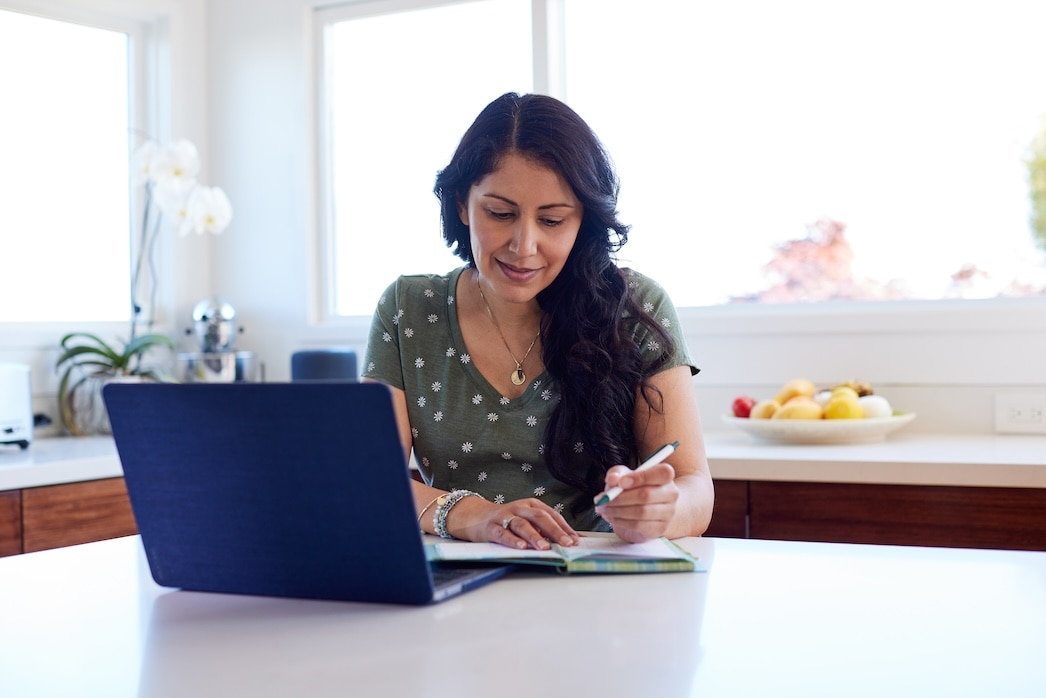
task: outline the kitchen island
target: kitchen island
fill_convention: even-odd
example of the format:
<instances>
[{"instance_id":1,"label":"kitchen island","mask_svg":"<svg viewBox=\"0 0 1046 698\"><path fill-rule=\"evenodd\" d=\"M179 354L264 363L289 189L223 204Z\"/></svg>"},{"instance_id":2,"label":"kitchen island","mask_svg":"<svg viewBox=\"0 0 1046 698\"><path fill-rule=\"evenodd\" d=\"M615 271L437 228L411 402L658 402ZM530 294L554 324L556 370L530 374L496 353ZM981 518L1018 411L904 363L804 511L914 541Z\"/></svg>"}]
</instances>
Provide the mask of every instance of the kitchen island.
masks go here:
<instances>
[{"instance_id":1,"label":"kitchen island","mask_svg":"<svg viewBox=\"0 0 1046 698\"><path fill-rule=\"evenodd\" d=\"M534 571L517 573L442 604L418 607L295 600L173 591L154 585L137 536L0 559L0 694L7 696L288 696L531 696L539 694L723 698L737 696L919 696L1041 698L1046 687L1046 553L699 538L680 540L709 569L706 573L570 576Z\"/></svg>"}]
</instances>

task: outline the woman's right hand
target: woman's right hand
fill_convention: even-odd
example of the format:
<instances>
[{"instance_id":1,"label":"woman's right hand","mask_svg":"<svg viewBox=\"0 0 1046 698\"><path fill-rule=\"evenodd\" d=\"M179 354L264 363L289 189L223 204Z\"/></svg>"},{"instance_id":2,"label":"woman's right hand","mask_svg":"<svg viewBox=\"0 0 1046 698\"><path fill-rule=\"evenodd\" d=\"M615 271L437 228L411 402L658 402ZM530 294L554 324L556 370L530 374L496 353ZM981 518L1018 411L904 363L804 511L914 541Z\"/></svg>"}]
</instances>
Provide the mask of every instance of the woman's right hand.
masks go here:
<instances>
[{"instance_id":1,"label":"woman's right hand","mask_svg":"<svg viewBox=\"0 0 1046 698\"><path fill-rule=\"evenodd\" d=\"M446 521L448 532L455 537L463 540L492 542L518 549L532 548L538 550L547 550L550 546L549 541L565 546L573 546L578 544L580 537L569 525L560 513L538 500L533 498L512 501L502 505L497 505L477 497L465 497L451 509Z\"/></svg>"}]
</instances>

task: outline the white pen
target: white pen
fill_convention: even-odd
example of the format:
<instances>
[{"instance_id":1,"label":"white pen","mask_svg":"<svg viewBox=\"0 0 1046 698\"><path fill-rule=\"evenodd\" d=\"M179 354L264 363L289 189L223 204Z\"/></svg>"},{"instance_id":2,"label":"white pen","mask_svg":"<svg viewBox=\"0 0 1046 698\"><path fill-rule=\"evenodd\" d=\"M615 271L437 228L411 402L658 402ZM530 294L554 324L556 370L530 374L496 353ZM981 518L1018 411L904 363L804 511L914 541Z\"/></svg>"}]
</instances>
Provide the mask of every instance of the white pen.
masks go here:
<instances>
[{"instance_id":1,"label":"white pen","mask_svg":"<svg viewBox=\"0 0 1046 698\"><path fill-rule=\"evenodd\" d=\"M673 453L679 445L678 441L662 446L637 467L633 472L644 470L660 463ZM604 505L613 500L623 492L623 488L619 486L615 486L606 491L595 503L596 507Z\"/></svg>"}]
</instances>

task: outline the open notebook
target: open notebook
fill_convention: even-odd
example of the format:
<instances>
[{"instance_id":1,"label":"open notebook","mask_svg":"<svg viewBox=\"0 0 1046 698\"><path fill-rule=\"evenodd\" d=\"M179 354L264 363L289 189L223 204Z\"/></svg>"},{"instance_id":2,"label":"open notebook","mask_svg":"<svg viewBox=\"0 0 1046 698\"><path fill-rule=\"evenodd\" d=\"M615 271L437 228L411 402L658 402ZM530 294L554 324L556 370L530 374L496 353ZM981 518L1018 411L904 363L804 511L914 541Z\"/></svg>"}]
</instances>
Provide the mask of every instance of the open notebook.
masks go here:
<instances>
[{"instance_id":1,"label":"open notebook","mask_svg":"<svg viewBox=\"0 0 1046 698\"><path fill-rule=\"evenodd\" d=\"M408 468L399 439L389 389L374 383L306 382L298 383L172 384L108 384L103 391L132 506L152 575L159 585L189 590L337 600L420 604L442 600L494 580L511 568L507 565L435 570L452 577L437 585L429 563L417 524Z\"/></svg>"},{"instance_id":2,"label":"open notebook","mask_svg":"<svg viewBox=\"0 0 1046 698\"><path fill-rule=\"evenodd\" d=\"M478 543L459 541L447 541L426 537L426 548L430 560L439 561L512 563L551 566L564 573L637 573L703 571L694 557L674 543L664 538L636 544L628 543L612 534L584 533L578 546L566 547L553 544L549 551L517 550L492 543Z\"/></svg>"}]
</instances>

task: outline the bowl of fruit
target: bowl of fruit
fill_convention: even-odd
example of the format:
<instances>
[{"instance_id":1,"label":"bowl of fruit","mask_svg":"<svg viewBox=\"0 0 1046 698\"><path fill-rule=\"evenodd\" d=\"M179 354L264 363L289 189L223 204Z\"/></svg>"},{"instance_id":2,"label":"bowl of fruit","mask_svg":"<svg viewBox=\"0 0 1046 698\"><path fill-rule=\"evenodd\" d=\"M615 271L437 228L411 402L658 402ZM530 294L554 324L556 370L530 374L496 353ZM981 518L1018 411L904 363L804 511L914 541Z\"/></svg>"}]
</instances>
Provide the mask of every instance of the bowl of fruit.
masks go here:
<instances>
[{"instance_id":1,"label":"bowl of fruit","mask_svg":"<svg viewBox=\"0 0 1046 698\"><path fill-rule=\"evenodd\" d=\"M739 396L733 402L731 415L723 416L725 422L742 430L759 440L776 443L813 444L842 444L873 443L883 441L887 435L911 422L915 417L914 413L895 410L886 398L876 394L868 383L850 380L821 390L811 381L804 379L793 379L784 384L773 398L759 399L749 396Z\"/></svg>"}]
</instances>

